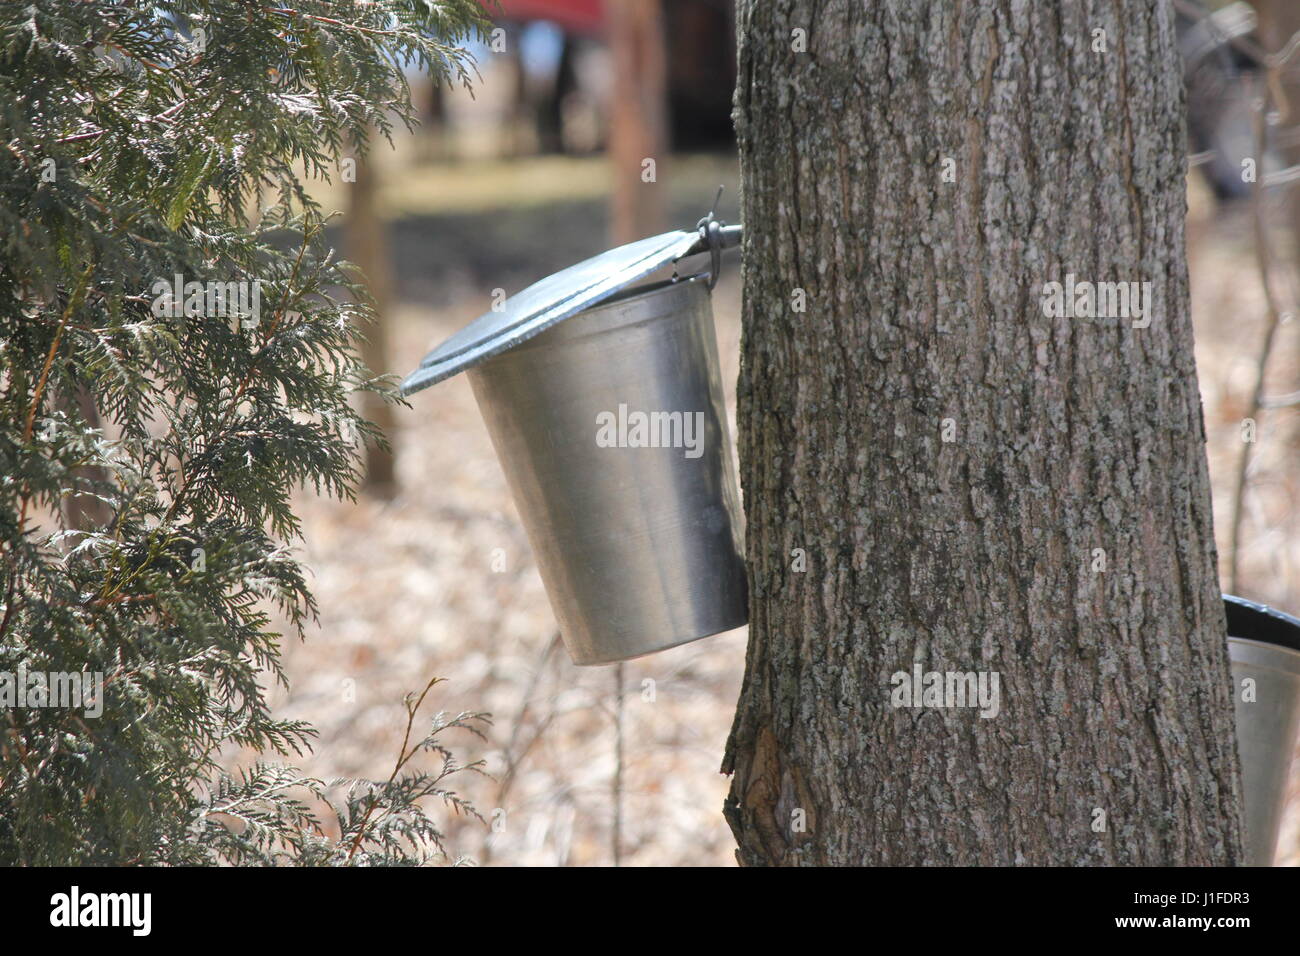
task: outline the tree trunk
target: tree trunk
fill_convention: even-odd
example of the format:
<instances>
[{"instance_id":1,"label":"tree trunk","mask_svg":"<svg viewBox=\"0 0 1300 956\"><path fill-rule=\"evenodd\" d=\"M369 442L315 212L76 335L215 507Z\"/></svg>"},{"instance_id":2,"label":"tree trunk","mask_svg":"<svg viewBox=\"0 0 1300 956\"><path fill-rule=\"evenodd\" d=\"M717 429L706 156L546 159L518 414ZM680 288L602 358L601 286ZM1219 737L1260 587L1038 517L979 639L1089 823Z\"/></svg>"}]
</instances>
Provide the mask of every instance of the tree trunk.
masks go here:
<instances>
[{"instance_id":1,"label":"tree trunk","mask_svg":"<svg viewBox=\"0 0 1300 956\"><path fill-rule=\"evenodd\" d=\"M1278 141L1277 150L1284 166L1300 165L1300 61L1293 56L1279 71L1276 82L1285 102L1270 104L1279 111L1278 121L1281 128L1273 134ZM1257 35L1262 46L1267 52L1276 54L1284 49L1292 37L1300 32L1300 4L1293 0L1257 0L1254 4L1258 17ZM1293 185L1287 192L1287 209L1292 242L1292 262L1300 252L1300 191Z\"/></svg>"},{"instance_id":2,"label":"tree trunk","mask_svg":"<svg viewBox=\"0 0 1300 956\"><path fill-rule=\"evenodd\" d=\"M613 177L611 227L613 243L621 244L664 231L666 214L660 181L668 147L667 94L666 61L660 0L612 0L606 8L614 69L613 87L609 113L609 151Z\"/></svg>"},{"instance_id":3,"label":"tree trunk","mask_svg":"<svg viewBox=\"0 0 1300 956\"><path fill-rule=\"evenodd\" d=\"M81 531L104 531L115 517L112 508L102 499L92 494L73 494L66 495L61 501L60 507L65 529ZM56 402L65 412L70 420L76 421L75 412L90 429L98 430L102 429L102 420L91 389L80 385L74 391L57 396ZM111 476L106 468L98 465L80 465L71 469L71 473L81 482L95 483L106 485L111 482Z\"/></svg>"},{"instance_id":4,"label":"tree trunk","mask_svg":"<svg viewBox=\"0 0 1300 956\"><path fill-rule=\"evenodd\" d=\"M375 319L365 329L360 352L367 367L376 375L385 374L390 367L387 355L388 324L391 320L392 270L385 225L378 209L378 184L369 157L357 157L355 166L356 178L349 191L349 208L345 226L349 258L363 271L374 303ZM391 404L372 392L362 392L361 409L366 418L378 425L391 445L386 449L369 442L365 448L366 471L364 489L379 498L393 497L397 490L394 453L396 440L396 421Z\"/></svg>"},{"instance_id":5,"label":"tree trunk","mask_svg":"<svg viewBox=\"0 0 1300 956\"><path fill-rule=\"evenodd\" d=\"M1185 165L1179 56L1168 4L891 2L872 4L740 1L737 111L745 230L742 368L738 389L740 456L747 508L751 623L747 670L723 770L735 774L725 810L744 864L1237 864L1243 859L1238 767L1184 255ZM1151 281L1150 326L1136 319L1047 317L1044 284L1075 281ZM899 696L914 672L970 672L1001 688L996 717L962 706L911 706Z\"/></svg>"}]
</instances>

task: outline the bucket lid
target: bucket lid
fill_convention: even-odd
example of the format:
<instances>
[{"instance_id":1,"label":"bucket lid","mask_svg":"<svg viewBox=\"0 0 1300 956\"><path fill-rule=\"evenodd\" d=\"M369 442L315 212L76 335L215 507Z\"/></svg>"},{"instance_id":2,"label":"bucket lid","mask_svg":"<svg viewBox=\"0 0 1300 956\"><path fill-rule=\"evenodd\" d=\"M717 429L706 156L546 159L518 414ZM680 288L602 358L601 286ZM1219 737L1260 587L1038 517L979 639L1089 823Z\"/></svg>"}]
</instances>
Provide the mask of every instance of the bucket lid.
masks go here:
<instances>
[{"instance_id":1,"label":"bucket lid","mask_svg":"<svg viewBox=\"0 0 1300 956\"><path fill-rule=\"evenodd\" d=\"M504 302L503 309L485 312L429 353L399 387L403 396L419 391L521 343L569 317L616 294L625 287L682 258L706 251L714 252L714 273L718 251L739 244L741 226L727 227L710 215L703 218L695 230L676 231L636 241L607 251L536 282Z\"/></svg>"},{"instance_id":2,"label":"bucket lid","mask_svg":"<svg viewBox=\"0 0 1300 956\"><path fill-rule=\"evenodd\" d=\"M1273 644L1300 652L1300 620L1273 608L1224 593L1223 597L1227 622L1228 636Z\"/></svg>"}]
</instances>

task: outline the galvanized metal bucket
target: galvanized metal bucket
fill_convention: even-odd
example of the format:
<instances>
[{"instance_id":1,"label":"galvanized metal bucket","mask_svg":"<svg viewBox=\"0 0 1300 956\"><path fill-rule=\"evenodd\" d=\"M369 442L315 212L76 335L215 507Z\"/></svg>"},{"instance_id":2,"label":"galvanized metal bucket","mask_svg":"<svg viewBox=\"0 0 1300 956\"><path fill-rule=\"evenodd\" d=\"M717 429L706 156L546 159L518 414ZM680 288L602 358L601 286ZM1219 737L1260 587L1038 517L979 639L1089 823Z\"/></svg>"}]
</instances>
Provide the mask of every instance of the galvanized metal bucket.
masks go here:
<instances>
[{"instance_id":1,"label":"galvanized metal bucket","mask_svg":"<svg viewBox=\"0 0 1300 956\"><path fill-rule=\"evenodd\" d=\"M1252 865L1269 866L1273 863L1282 813L1285 807L1289 778L1300 725L1300 620L1272 609L1225 594L1224 599L1228 622L1228 643L1234 686L1236 730L1242 773L1249 861Z\"/></svg>"},{"instance_id":2,"label":"galvanized metal bucket","mask_svg":"<svg viewBox=\"0 0 1300 956\"><path fill-rule=\"evenodd\" d=\"M568 651L577 664L596 664L628 659L744 625L747 614L740 503L729 440L709 293L704 279L696 278L657 286L594 307L469 371L470 381L529 538Z\"/></svg>"},{"instance_id":3,"label":"galvanized metal bucket","mask_svg":"<svg viewBox=\"0 0 1300 956\"><path fill-rule=\"evenodd\" d=\"M538 282L508 301L503 311L485 314L430 354L402 386L406 394L466 370L531 544L567 650L576 664L599 664L627 660L744 625L747 616L742 513L726 419L710 292L722 248L739 242L739 230L706 217L695 232L670 233L621 247ZM713 273L628 289L629 284L676 260L703 251L712 252Z\"/></svg>"}]
</instances>

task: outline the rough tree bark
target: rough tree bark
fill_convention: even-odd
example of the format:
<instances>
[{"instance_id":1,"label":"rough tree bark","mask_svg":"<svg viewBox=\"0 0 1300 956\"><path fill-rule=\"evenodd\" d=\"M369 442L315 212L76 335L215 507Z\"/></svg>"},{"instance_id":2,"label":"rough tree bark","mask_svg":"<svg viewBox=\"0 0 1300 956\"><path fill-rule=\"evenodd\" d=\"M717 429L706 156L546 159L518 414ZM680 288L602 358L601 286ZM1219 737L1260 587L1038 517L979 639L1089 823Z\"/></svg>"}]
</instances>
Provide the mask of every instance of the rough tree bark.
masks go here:
<instances>
[{"instance_id":1,"label":"rough tree bark","mask_svg":"<svg viewBox=\"0 0 1300 956\"><path fill-rule=\"evenodd\" d=\"M1233 864L1242 861L1238 768L1184 256L1185 166L1180 69L1172 14L1165 3L845 2L740 0L737 111L745 230L742 368L738 390L741 469L748 513L751 619L747 670L723 770L735 774L725 811L746 864ZM1148 328L1126 320L1046 317L1043 284L1073 274L1080 281L1151 281L1155 308ZM891 674L921 670L999 673L1001 712L986 720L973 709L893 707Z\"/></svg>"}]
</instances>

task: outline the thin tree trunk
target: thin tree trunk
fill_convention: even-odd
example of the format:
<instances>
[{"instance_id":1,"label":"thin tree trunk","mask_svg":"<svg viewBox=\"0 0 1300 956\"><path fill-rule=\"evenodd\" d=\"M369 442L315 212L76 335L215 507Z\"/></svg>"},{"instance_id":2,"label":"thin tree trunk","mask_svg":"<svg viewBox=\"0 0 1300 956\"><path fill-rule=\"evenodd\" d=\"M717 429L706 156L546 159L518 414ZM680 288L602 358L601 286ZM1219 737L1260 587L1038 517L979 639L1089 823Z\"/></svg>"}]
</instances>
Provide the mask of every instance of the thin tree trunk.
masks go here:
<instances>
[{"instance_id":1,"label":"thin tree trunk","mask_svg":"<svg viewBox=\"0 0 1300 956\"><path fill-rule=\"evenodd\" d=\"M60 504L64 525L68 530L89 531L101 531L107 528L114 516L112 509L104 500L91 494L72 493L64 497ZM74 410L89 428L99 430L102 426L102 420L90 389L80 385L71 393L60 395L56 400L59 406L75 421ZM82 465L72 468L72 473L78 480L91 483L108 484L112 477L106 469L98 465Z\"/></svg>"},{"instance_id":2,"label":"thin tree trunk","mask_svg":"<svg viewBox=\"0 0 1300 956\"><path fill-rule=\"evenodd\" d=\"M1278 150L1284 166L1300 165L1300 58L1293 57L1281 70L1277 79L1285 104L1278 118L1282 129L1274 135L1283 141ZM1300 33L1300 4L1295 0L1258 0L1254 3L1258 18L1257 34L1262 47L1270 53L1280 53L1294 34ZM1293 186L1288 192L1287 201L1294 252L1300 252L1300 191Z\"/></svg>"},{"instance_id":3,"label":"thin tree trunk","mask_svg":"<svg viewBox=\"0 0 1300 956\"><path fill-rule=\"evenodd\" d=\"M612 194L612 233L615 244L628 242L664 231L665 213L661 182L668 144L666 61L660 0L611 0L607 6L614 73L609 132L609 150L614 180Z\"/></svg>"},{"instance_id":4,"label":"thin tree trunk","mask_svg":"<svg viewBox=\"0 0 1300 956\"><path fill-rule=\"evenodd\" d=\"M390 367L387 355L387 335L391 304L393 279L385 226L378 210L378 187L373 166L368 158L359 157L356 161L356 178L349 191L350 203L345 226L349 257L363 272L375 306L375 320L366 328L361 353L366 366L376 375L387 373ZM396 492L394 450L367 444L365 451L366 471L364 490L380 497L389 497ZM378 395L362 392L362 411L366 418L377 424L392 444L396 442L393 408Z\"/></svg>"},{"instance_id":5,"label":"thin tree trunk","mask_svg":"<svg viewBox=\"0 0 1300 956\"><path fill-rule=\"evenodd\" d=\"M1165 3L954 3L942 0L861 4L741 1L737 106L745 231L743 336L738 419L752 599L747 670L723 770L735 774L725 810L744 864L1235 864L1243 860L1237 756L1185 269L1182 92L1173 18ZM1149 327L1113 318L1048 318L1042 302L1045 282L1151 281L1154 305ZM973 707L893 706L912 671L998 674L999 708L987 719Z\"/></svg>"}]
</instances>

